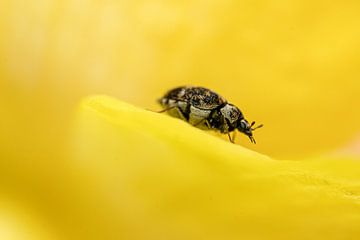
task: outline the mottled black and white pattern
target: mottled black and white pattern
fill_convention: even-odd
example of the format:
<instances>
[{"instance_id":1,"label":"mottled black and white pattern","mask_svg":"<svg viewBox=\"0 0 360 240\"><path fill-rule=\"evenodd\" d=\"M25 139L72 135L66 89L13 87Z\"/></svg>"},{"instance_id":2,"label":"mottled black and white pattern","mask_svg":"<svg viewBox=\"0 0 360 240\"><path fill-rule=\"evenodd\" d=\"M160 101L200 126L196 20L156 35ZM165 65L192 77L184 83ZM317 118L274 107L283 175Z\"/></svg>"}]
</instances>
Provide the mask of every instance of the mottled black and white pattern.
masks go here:
<instances>
[{"instance_id":1,"label":"mottled black and white pattern","mask_svg":"<svg viewBox=\"0 0 360 240\"><path fill-rule=\"evenodd\" d=\"M206 88L189 86L182 86L168 91L158 102L164 107L163 111L167 111L170 115L182 119L199 128L204 129L211 129L220 131L222 133L228 134L237 129L248 136L253 143L256 143L252 135L252 131L262 126L262 125L252 129L254 122L250 125L245 118L239 108L227 102L227 100L218 94ZM229 135L230 142L233 141Z\"/></svg>"}]
</instances>

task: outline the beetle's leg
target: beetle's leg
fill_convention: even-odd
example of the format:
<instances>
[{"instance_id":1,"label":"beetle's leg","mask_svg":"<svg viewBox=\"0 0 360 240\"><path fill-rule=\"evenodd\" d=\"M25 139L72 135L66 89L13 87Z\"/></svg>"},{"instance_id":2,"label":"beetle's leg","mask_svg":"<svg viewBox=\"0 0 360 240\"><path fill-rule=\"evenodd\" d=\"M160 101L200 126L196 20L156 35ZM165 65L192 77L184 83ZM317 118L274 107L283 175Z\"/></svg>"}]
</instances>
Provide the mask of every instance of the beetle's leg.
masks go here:
<instances>
[{"instance_id":1,"label":"beetle's leg","mask_svg":"<svg viewBox=\"0 0 360 240\"><path fill-rule=\"evenodd\" d=\"M170 106L172 107L168 107L162 110L156 112L158 113L162 113L170 110L176 107L177 106Z\"/></svg>"},{"instance_id":2,"label":"beetle's leg","mask_svg":"<svg viewBox=\"0 0 360 240\"><path fill-rule=\"evenodd\" d=\"M197 126L203 123L205 123L205 124L208 129L212 129L211 128L209 121L206 119L201 119L201 120L194 124L193 125L193 126Z\"/></svg>"},{"instance_id":3,"label":"beetle's leg","mask_svg":"<svg viewBox=\"0 0 360 240\"><path fill-rule=\"evenodd\" d=\"M206 118L205 122L206 126L210 129L211 129L211 127L209 122Z\"/></svg>"},{"instance_id":4,"label":"beetle's leg","mask_svg":"<svg viewBox=\"0 0 360 240\"><path fill-rule=\"evenodd\" d=\"M176 109L180 119L185 120L183 121L188 121L188 114L186 114L178 105L174 105L172 106L166 107L166 108L162 110L157 112L157 113L161 113L166 112L173 109Z\"/></svg>"},{"instance_id":5,"label":"beetle's leg","mask_svg":"<svg viewBox=\"0 0 360 240\"><path fill-rule=\"evenodd\" d=\"M193 125L193 126L197 126L201 124L205 121L206 121L205 117L204 119L202 119L194 124Z\"/></svg>"},{"instance_id":6,"label":"beetle's leg","mask_svg":"<svg viewBox=\"0 0 360 240\"><path fill-rule=\"evenodd\" d=\"M178 107L176 107L176 108L181 119L185 121L188 121L188 119L182 109Z\"/></svg>"},{"instance_id":7,"label":"beetle's leg","mask_svg":"<svg viewBox=\"0 0 360 240\"><path fill-rule=\"evenodd\" d=\"M233 143L234 143L234 142L229 132L227 134L230 142Z\"/></svg>"}]
</instances>

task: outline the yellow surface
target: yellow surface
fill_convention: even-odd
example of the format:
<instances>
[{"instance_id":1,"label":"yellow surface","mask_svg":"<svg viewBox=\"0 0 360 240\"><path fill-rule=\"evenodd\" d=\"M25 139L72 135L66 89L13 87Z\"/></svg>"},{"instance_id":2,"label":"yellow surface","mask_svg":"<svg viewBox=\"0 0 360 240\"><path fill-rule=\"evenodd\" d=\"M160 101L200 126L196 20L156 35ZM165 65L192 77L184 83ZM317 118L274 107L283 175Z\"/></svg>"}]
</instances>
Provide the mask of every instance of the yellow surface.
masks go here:
<instances>
[{"instance_id":1,"label":"yellow surface","mask_svg":"<svg viewBox=\"0 0 360 240\"><path fill-rule=\"evenodd\" d=\"M181 121L164 115L140 109L108 97L100 96L86 99L82 104L75 130L71 164L89 179L90 191L95 195L93 200L102 206L101 215L87 216L86 222L93 218L104 219L107 223L112 235L116 239L305 239L357 239L360 235L360 162L346 159L319 159L300 162L288 161L277 161L212 136ZM98 234L110 234L100 228Z\"/></svg>"},{"instance_id":2,"label":"yellow surface","mask_svg":"<svg viewBox=\"0 0 360 240\"><path fill-rule=\"evenodd\" d=\"M0 240L11 233L14 239L70 238L77 239L110 239L113 232L126 236L166 238L169 233L185 238L182 233L197 239L201 236L225 238L241 234L266 239L307 238L316 234L316 239L342 238L357 239L359 177L357 161L360 157L360 59L360 1L273 1L203 0L181 1L140 0L131 1L115 0L97 1L59 0L41 1L1 0L0 8ZM255 134L258 145L252 145L245 136L238 134L238 145L231 145L218 135L201 132L175 119L146 112L141 109L161 109L154 101L169 89L184 84L200 85L213 89L238 106L249 120L265 124ZM139 109L111 100L92 100L79 113L77 107L82 98L92 94L105 94L139 107ZM135 185L127 184L132 178L142 178ZM80 117L74 126L76 113ZM251 149L262 155L251 152L245 148ZM130 116L119 119L121 114Z\"/></svg>"}]
</instances>

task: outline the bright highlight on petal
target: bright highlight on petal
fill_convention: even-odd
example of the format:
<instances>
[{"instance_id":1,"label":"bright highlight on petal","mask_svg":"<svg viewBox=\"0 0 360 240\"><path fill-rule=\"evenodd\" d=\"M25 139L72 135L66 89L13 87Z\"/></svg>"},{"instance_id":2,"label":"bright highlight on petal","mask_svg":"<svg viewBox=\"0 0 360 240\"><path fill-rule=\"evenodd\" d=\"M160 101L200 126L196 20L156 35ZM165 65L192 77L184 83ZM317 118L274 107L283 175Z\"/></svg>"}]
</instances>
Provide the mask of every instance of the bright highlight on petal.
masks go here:
<instances>
[{"instance_id":1,"label":"bright highlight on petal","mask_svg":"<svg viewBox=\"0 0 360 240\"><path fill-rule=\"evenodd\" d=\"M356 239L360 233L360 162L343 159L316 159L305 161L278 161L215 137L195 128L180 120L150 111L141 109L105 96L94 96L86 99L82 102L75 127L71 151L75 166L84 178L91 179L89 187L103 211L110 213L97 220L108 222L108 228L101 228L99 234L109 234L106 229L111 230L112 237L126 239ZM92 219L91 208L85 219Z\"/></svg>"}]
</instances>

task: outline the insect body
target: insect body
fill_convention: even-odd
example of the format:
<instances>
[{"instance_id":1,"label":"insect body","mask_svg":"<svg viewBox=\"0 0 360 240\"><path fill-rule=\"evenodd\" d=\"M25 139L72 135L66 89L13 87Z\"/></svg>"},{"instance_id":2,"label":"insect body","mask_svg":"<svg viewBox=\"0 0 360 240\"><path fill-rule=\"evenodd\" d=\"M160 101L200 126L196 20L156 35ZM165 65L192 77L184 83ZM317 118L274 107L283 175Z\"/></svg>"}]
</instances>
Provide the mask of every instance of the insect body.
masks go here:
<instances>
[{"instance_id":1,"label":"insect body","mask_svg":"<svg viewBox=\"0 0 360 240\"><path fill-rule=\"evenodd\" d=\"M236 131L236 129L245 134L250 138L251 142L256 143L252 133L252 131L263 126L263 124L253 128L255 122L249 123L244 117L241 111L235 105L228 103L226 99L211 90L202 87L182 86L169 91L158 101L165 109L159 112L167 112L171 115L180 118L199 128L206 129L211 129L220 131L221 133L228 134L230 142L234 142L234 137L230 138L230 132Z\"/></svg>"}]
</instances>

